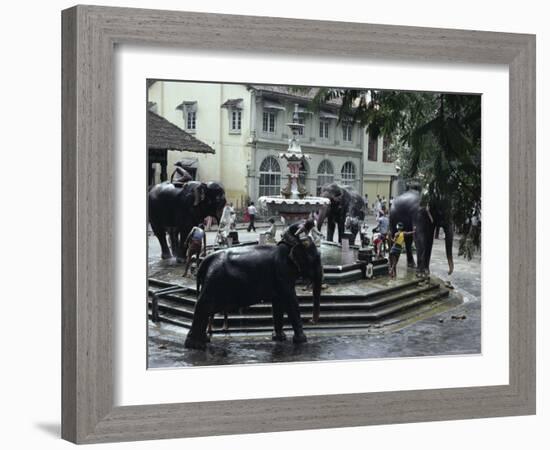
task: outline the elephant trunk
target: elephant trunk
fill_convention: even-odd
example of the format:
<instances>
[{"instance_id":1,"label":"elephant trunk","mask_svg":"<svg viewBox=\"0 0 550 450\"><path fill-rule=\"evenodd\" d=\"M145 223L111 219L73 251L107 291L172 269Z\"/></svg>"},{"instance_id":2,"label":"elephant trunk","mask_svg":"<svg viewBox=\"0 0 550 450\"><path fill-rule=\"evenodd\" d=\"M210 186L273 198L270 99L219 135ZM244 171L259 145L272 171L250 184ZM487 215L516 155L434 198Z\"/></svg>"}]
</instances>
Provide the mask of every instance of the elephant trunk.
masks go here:
<instances>
[{"instance_id":1,"label":"elephant trunk","mask_svg":"<svg viewBox=\"0 0 550 450\"><path fill-rule=\"evenodd\" d=\"M454 265L452 252L453 240L453 227L452 223L448 223L444 228L445 236L445 243L446 255L448 263L449 268L448 275L452 274L454 269Z\"/></svg>"},{"instance_id":2,"label":"elephant trunk","mask_svg":"<svg viewBox=\"0 0 550 450\"><path fill-rule=\"evenodd\" d=\"M328 206L326 206L320 209L317 221L317 227L320 232L325 219L327 215L328 211Z\"/></svg>"},{"instance_id":3,"label":"elephant trunk","mask_svg":"<svg viewBox=\"0 0 550 450\"><path fill-rule=\"evenodd\" d=\"M220 207L219 207L216 209L215 216L218 226L219 225L221 221L222 213L223 215L223 210L225 205Z\"/></svg>"},{"instance_id":4,"label":"elephant trunk","mask_svg":"<svg viewBox=\"0 0 550 450\"><path fill-rule=\"evenodd\" d=\"M320 301L321 293L323 278L323 270L321 265L319 262L319 267L316 271L313 278L312 282L313 304L313 311L311 323L318 323L320 315Z\"/></svg>"}]
</instances>

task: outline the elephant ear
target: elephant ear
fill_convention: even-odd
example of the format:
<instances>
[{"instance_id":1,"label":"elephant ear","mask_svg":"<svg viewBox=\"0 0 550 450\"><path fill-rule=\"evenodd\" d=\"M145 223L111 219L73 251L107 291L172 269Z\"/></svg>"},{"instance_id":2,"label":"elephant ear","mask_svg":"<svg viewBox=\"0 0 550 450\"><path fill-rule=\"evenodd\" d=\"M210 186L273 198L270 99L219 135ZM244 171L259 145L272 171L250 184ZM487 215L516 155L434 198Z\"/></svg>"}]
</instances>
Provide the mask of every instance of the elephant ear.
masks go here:
<instances>
[{"instance_id":1,"label":"elephant ear","mask_svg":"<svg viewBox=\"0 0 550 450\"><path fill-rule=\"evenodd\" d=\"M193 184L192 190L194 198L194 206L198 206L199 204L205 200L207 187L205 183L198 183L194 185Z\"/></svg>"},{"instance_id":2,"label":"elephant ear","mask_svg":"<svg viewBox=\"0 0 550 450\"><path fill-rule=\"evenodd\" d=\"M304 251L300 244L297 244L292 247L289 254L289 258L294 265L295 265L299 272L303 272L303 266L304 262L303 253Z\"/></svg>"}]
</instances>

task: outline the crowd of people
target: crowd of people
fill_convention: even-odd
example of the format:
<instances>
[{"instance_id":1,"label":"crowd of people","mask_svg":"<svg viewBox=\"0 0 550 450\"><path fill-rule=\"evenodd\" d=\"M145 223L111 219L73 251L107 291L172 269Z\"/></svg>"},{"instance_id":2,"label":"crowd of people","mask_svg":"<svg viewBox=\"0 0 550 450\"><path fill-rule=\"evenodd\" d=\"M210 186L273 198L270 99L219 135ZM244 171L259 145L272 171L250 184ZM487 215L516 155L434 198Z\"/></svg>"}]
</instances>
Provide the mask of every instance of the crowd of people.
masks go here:
<instances>
[{"instance_id":1,"label":"crowd of people","mask_svg":"<svg viewBox=\"0 0 550 450\"><path fill-rule=\"evenodd\" d=\"M375 257L382 258L389 254L389 275L395 278L397 263L403 247L405 236L414 233L414 231L405 232L401 223L397 224L397 231L392 237L390 230L388 214L393 202L392 196L387 200L385 196L377 195L373 203L369 204L368 194L365 194L364 200L367 214L373 214L377 225L371 230L370 237L366 220L361 222L355 217L347 216L345 222L345 229L355 236L358 229L362 246L373 245ZM198 260L206 255L206 231L211 231L212 217L207 217L204 222L194 226L186 238L185 243L187 250L185 263L184 276L186 276L194 258ZM232 246L232 237L236 237L237 221L237 214L232 202L228 202L224 208L218 226L215 242L218 246ZM306 222L297 228L297 234L308 234L318 247L325 236L318 230L317 221L318 217L315 213ZM247 232L256 232L256 219L259 212L252 200L244 209L244 222L248 222ZM268 218L268 229L260 234L260 241L266 243L275 243L277 239L278 224L274 218ZM176 186L181 185L192 179L188 172L182 167L177 166L170 180Z\"/></svg>"}]
</instances>

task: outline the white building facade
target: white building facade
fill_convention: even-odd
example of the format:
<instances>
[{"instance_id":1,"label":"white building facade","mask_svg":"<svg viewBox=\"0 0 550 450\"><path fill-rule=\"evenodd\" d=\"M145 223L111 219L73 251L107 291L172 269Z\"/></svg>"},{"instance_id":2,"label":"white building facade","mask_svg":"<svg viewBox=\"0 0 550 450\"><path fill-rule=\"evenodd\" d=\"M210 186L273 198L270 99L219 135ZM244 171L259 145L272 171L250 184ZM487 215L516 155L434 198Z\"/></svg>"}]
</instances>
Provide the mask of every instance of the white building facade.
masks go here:
<instances>
[{"instance_id":1,"label":"white building facade","mask_svg":"<svg viewBox=\"0 0 550 450\"><path fill-rule=\"evenodd\" d=\"M303 166L302 179L310 194L317 193L322 185L332 181L352 186L363 195L368 193L371 204L377 194L387 198L391 195L392 183L397 175L395 164L386 157L387 146L382 136L372 140L364 128L353 122L338 123L338 103L328 104L315 112L308 111L311 99L299 91L277 86L156 81L148 87L148 101L154 111L215 149L215 155L184 152L168 152L168 171L172 170L175 162L183 158L195 160L197 169L196 178L205 181L217 180L223 182L228 200L238 206L264 195L277 195L286 182L289 171L278 155L287 149L290 132L286 124L292 121L292 116L297 103L301 122L305 125L303 134L299 136L303 152L312 156Z\"/></svg>"}]
</instances>

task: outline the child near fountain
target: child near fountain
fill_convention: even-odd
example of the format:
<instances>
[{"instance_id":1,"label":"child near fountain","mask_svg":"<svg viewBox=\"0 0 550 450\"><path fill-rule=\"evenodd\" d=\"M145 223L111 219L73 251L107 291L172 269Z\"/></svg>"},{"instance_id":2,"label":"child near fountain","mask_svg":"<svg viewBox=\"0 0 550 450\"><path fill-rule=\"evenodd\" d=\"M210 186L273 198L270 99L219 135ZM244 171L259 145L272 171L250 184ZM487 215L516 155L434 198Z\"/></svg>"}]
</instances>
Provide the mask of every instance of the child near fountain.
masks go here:
<instances>
[{"instance_id":1,"label":"child near fountain","mask_svg":"<svg viewBox=\"0 0 550 450\"><path fill-rule=\"evenodd\" d=\"M405 236L414 234L415 230L409 231L403 231L404 225L400 222L396 225L397 231L393 237L393 245L390 251L389 260L390 265L389 270L389 274L392 279L396 277L397 264L404 244Z\"/></svg>"},{"instance_id":2,"label":"child near fountain","mask_svg":"<svg viewBox=\"0 0 550 450\"><path fill-rule=\"evenodd\" d=\"M191 264L192 258L194 255L196 258L196 264L198 269L199 263L199 258L206 255L206 234L204 230L204 224L200 223L198 226L194 226L188 235L185 242L187 246L187 256L183 276L185 277Z\"/></svg>"}]
</instances>

